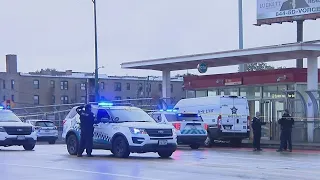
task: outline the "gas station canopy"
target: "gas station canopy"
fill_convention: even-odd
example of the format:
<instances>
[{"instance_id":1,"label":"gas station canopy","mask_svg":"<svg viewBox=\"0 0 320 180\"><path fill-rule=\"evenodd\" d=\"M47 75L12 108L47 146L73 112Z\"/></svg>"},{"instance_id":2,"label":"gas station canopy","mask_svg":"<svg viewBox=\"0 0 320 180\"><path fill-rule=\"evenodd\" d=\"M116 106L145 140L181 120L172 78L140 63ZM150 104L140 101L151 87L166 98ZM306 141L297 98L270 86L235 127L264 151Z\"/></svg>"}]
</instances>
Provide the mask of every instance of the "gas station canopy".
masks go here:
<instances>
[{"instance_id":1,"label":"gas station canopy","mask_svg":"<svg viewBox=\"0 0 320 180\"><path fill-rule=\"evenodd\" d=\"M298 59L303 58L307 58L311 56L316 57L320 57L320 40L316 41L313 41L297 43L285 44L271 46L267 46L247 49L226 51L210 53L181 56L139 61L122 63L121 66L123 68L138 69L155 70L164 71L162 70L170 71L192 69L196 69L199 63L205 63L209 67L215 67L235 65L252 63L259 62L265 62L285 60Z\"/></svg>"}]
</instances>

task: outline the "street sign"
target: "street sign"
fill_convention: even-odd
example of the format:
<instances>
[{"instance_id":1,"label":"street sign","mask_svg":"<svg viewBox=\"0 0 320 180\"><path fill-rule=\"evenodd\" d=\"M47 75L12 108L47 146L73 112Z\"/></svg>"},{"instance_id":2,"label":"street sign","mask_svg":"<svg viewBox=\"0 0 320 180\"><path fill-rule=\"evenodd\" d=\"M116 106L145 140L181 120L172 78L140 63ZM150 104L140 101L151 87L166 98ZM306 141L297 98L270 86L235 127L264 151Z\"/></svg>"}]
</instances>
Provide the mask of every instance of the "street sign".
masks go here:
<instances>
[{"instance_id":1,"label":"street sign","mask_svg":"<svg viewBox=\"0 0 320 180\"><path fill-rule=\"evenodd\" d=\"M206 64L205 63L202 63L198 64L197 68L200 73L206 73L208 68Z\"/></svg>"}]
</instances>

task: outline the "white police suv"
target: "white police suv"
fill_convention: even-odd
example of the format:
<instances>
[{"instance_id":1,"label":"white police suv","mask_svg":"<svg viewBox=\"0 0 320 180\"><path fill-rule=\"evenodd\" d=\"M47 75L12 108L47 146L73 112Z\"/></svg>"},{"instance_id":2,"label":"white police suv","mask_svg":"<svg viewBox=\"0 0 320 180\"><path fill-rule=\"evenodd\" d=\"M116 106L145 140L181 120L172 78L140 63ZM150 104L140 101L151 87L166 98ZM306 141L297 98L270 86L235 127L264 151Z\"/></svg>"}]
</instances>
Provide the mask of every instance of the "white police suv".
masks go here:
<instances>
[{"instance_id":1,"label":"white police suv","mask_svg":"<svg viewBox=\"0 0 320 180\"><path fill-rule=\"evenodd\" d=\"M19 117L14 114L11 110L6 109L2 106L0 106L0 146L8 147L9 146L23 146L25 150L33 150L36 144L37 138L34 127L32 125L22 122Z\"/></svg>"},{"instance_id":2,"label":"white police suv","mask_svg":"<svg viewBox=\"0 0 320 180\"><path fill-rule=\"evenodd\" d=\"M160 157L167 158L171 156L177 147L177 139L174 128L171 125L159 124L152 119L146 112L139 108L130 106L113 105L112 103L103 103L99 103L92 105L92 112L94 113L97 123L94 128L93 149L99 149L110 150L117 157L124 158L128 157L131 153L140 153L153 152L158 153ZM74 107L67 116L63 126L63 132L62 136L65 140L67 145L67 149L70 155L76 155L79 147L80 131L80 125L79 127L80 117L76 111L76 107Z\"/></svg>"},{"instance_id":3,"label":"white police suv","mask_svg":"<svg viewBox=\"0 0 320 180\"><path fill-rule=\"evenodd\" d=\"M188 145L193 149L197 149L202 145L204 145L204 143L207 138L207 130L208 126L207 125L202 119L200 115L196 113L178 113L174 110L169 109L165 111L163 110L162 110L150 113L148 114L156 121L161 124L169 124L173 126L174 127L177 134L177 143L183 145Z\"/></svg>"}]
</instances>

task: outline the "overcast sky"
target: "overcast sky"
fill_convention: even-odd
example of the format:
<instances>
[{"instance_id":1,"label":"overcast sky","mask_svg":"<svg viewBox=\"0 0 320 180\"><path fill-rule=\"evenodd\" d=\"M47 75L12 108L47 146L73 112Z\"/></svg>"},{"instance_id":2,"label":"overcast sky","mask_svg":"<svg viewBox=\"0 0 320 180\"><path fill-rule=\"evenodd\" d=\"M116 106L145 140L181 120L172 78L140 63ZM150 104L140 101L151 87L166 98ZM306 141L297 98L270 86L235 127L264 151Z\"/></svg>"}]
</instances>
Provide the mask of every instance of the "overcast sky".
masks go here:
<instances>
[{"instance_id":1,"label":"overcast sky","mask_svg":"<svg viewBox=\"0 0 320 180\"><path fill-rule=\"evenodd\" d=\"M111 75L161 75L155 71L128 70L120 68L120 63L145 59L229 50L238 48L238 21L237 0L220 1L216 0L96 0L98 8L99 58L99 66L106 66L99 72ZM82 71L93 72L94 64L93 3L89 0L0 0L0 71L5 71L5 55L11 53L18 55L18 70L22 72L34 71L43 68L55 68L59 70L71 69L75 71ZM244 48L285 43L296 41L296 23L279 24L257 27L253 25L256 21L256 0L244 0L243 10L244 14ZM310 40L320 39L320 20L315 21L307 21L305 25L304 40ZM237 71L237 66L231 66L226 72L226 68L210 68L207 74L233 72ZM295 61L286 61L282 64L276 63L276 66L283 65L287 67L295 66ZM177 73L186 73L182 71Z\"/></svg>"}]
</instances>

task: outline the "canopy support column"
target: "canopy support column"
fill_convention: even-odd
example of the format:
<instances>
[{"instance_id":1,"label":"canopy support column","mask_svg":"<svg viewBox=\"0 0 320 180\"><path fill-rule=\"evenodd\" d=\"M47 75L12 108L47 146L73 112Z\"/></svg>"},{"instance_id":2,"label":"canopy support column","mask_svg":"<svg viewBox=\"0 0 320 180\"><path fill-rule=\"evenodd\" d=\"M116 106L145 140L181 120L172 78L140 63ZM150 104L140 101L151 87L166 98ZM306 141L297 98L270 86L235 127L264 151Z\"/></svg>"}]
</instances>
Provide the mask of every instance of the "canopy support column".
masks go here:
<instances>
[{"instance_id":1,"label":"canopy support column","mask_svg":"<svg viewBox=\"0 0 320 180\"><path fill-rule=\"evenodd\" d=\"M308 57L307 60L307 90L310 91L317 92L318 88L318 61L317 57ZM316 103L315 105L310 97L308 97L307 114L307 126L308 142L313 142L314 132L314 124L315 118L314 114L318 112L314 112L314 106L318 106L317 105Z\"/></svg>"}]
</instances>

